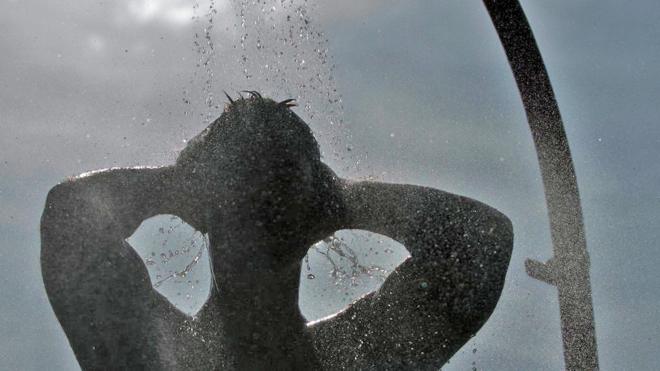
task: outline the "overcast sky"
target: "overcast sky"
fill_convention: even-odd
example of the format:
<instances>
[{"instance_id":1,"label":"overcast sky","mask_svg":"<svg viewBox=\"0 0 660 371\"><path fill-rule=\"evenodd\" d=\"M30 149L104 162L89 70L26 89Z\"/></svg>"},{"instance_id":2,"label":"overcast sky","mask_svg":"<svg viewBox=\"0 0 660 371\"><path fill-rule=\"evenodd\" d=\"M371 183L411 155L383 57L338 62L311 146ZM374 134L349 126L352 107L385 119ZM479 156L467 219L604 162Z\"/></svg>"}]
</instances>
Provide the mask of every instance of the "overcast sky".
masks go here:
<instances>
[{"instance_id":1,"label":"overcast sky","mask_svg":"<svg viewBox=\"0 0 660 371\"><path fill-rule=\"evenodd\" d=\"M0 369L69 370L78 366L46 298L39 268L39 219L48 189L69 175L112 166L163 165L172 162L185 143L222 110L222 90L256 89L276 99L299 98L298 113L310 124L323 148L324 160L344 176L428 185L476 198L501 210L512 219L517 238L503 298L488 323L447 365L446 370L485 369L553 370L563 368L556 289L525 276L523 263L526 258L548 259L552 254L539 169L522 106L497 36L480 1L335 1L307 8L308 13L299 15L289 2L269 1L255 8L250 1L214 1L213 28L209 28L208 1L194 9L190 0L60 1L4 1L0 3L0 289ZM602 370L648 370L657 368L660 328L659 220L660 146L660 4L656 1L552 1L522 1L545 60L565 122L582 197L592 269L593 295Z\"/></svg>"}]
</instances>

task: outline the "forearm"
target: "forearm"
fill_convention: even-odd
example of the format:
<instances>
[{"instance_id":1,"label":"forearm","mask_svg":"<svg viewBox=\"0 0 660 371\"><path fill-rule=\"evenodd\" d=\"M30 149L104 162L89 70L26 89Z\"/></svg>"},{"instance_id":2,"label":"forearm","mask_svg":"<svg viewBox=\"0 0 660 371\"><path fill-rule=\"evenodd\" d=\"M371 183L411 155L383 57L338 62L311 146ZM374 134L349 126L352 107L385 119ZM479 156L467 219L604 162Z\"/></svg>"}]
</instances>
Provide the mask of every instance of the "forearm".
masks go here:
<instances>
[{"instance_id":1,"label":"forearm","mask_svg":"<svg viewBox=\"0 0 660 371\"><path fill-rule=\"evenodd\" d=\"M505 216L493 208L472 199L431 188L419 186L370 182L347 182L343 185L347 208L346 224L355 229L362 229L386 235L405 245L413 256L417 253L426 254L428 249L438 248L441 241L450 238L456 241L468 238L478 240L481 235L485 236L503 232L511 233L511 224Z\"/></svg>"},{"instance_id":2,"label":"forearm","mask_svg":"<svg viewBox=\"0 0 660 371\"><path fill-rule=\"evenodd\" d=\"M127 239L142 221L154 215L168 213L168 200L164 195L170 194L168 187L171 182L169 168L140 168L138 169L114 169L98 172L87 173L70 179L52 188L47 197L43 218L53 220L69 220L77 224L89 224L89 228L118 228L120 233Z\"/></svg>"}]
</instances>

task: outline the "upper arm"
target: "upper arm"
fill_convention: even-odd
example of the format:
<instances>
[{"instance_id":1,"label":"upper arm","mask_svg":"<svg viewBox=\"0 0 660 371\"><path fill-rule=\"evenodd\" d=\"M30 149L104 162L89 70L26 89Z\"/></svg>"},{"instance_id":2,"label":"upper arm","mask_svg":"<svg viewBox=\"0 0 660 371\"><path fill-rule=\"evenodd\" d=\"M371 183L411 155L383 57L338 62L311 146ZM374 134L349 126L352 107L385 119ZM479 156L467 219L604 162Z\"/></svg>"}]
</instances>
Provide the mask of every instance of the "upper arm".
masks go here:
<instances>
[{"instance_id":1,"label":"upper arm","mask_svg":"<svg viewBox=\"0 0 660 371\"><path fill-rule=\"evenodd\" d=\"M364 182L351 185L346 189L349 228L363 229L386 235L400 242L409 250L411 257L383 287L382 291L394 290L406 280L419 280L431 293L436 289L443 292L437 297L455 321L472 322L481 320L492 311L500 294L510 259L513 243L513 228L508 218L494 208L472 199L431 188L409 185Z\"/></svg>"},{"instance_id":2,"label":"upper arm","mask_svg":"<svg viewBox=\"0 0 660 371\"><path fill-rule=\"evenodd\" d=\"M66 334L79 362L84 369L108 367L160 367L162 360L154 340L166 335L171 330L161 324L174 314L168 302L153 290L145 267L138 255L124 239L140 224L139 211L133 211L120 200L139 190L131 182L126 182L111 173L103 173L83 179L65 182L56 186L49 192L41 223L41 262L43 279L53 309Z\"/></svg>"},{"instance_id":3,"label":"upper arm","mask_svg":"<svg viewBox=\"0 0 660 371\"><path fill-rule=\"evenodd\" d=\"M342 340L353 345L354 358L361 359L368 366L385 359L388 364L419 368L440 366L482 326L492 312L500 296L511 253L513 234L509 220L496 210L476 201L426 187L376 183L358 183L347 188L347 209L354 214L348 216L348 227L367 230L386 235L403 244L412 256L394 271L377 292L358 302L331 321L319 324L318 335L330 342L333 336L343 336Z\"/></svg>"}]
</instances>

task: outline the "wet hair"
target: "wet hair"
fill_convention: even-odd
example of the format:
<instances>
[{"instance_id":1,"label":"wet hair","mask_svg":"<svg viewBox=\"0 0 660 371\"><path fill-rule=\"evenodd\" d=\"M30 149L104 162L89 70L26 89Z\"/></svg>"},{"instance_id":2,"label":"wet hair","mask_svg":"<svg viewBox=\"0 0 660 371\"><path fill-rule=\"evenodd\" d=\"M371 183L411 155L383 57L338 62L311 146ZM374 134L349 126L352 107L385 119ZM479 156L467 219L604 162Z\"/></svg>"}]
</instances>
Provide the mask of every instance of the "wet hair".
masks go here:
<instances>
[{"instance_id":1,"label":"wet hair","mask_svg":"<svg viewBox=\"0 0 660 371\"><path fill-rule=\"evenodd\" d=\"M320 153L318 145L308 125L290 109L296 105L292 98L279 102L261 96L258 92L248 91L248 98L242 96L235 100L227 95L229 102L221 116L190 141L177 158L177 165L199 169L210 170L220 163L233 167L269 167L303 160L320 161Z\"/></svg>"}]
</instances>

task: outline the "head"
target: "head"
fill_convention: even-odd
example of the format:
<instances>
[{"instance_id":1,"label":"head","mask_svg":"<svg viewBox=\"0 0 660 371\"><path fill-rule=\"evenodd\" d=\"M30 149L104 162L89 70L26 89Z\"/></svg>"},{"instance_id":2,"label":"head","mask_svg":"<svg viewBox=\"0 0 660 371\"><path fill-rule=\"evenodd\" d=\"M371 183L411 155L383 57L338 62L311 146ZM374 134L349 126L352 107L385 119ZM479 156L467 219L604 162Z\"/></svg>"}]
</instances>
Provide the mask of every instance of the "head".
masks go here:
<instances>
[{"instance_id":1,"label":"head","mask_svg":"<svg viewBox=\"0 0 660 371\"><path fill-rule=\"evenodd\" d=\"M295 105L291 100L277 102L252 92L249 98L242 98L235 101L230 100L221 116L192 140L180 154L177 160L177 166L186 169L195 178L200 176L208 180L221 182L234 181L245 182L250 177L250 183L265 179L269 174L282 176L292 171L311 168L321 160L318 145L307 124L294 113L290 108ZM221 175L223 179L213 179Z\"/></svg>"},{"instance_id":2,"label":"head","mask_svg":"<svg viewBox=\"0 0 660 371\"><path fill-rule=\"evenodd\" d=\"M290 99L279 103L253 92L249 97L230 102L221 116L190 142L177 159L176 166L183 171L184 181L197 198L207 201L204 207L211 207L218 202L229 199L243 211L248 206L255 213L269 220L277 219L277 213L285 209L288 216L301 213L291 212L296 207L313 207L318 197L319 181L325 181L327 173L326 167L321 163L319 147L309 127L290 109L294 105Z\"/></svg>"}]
</instances>

